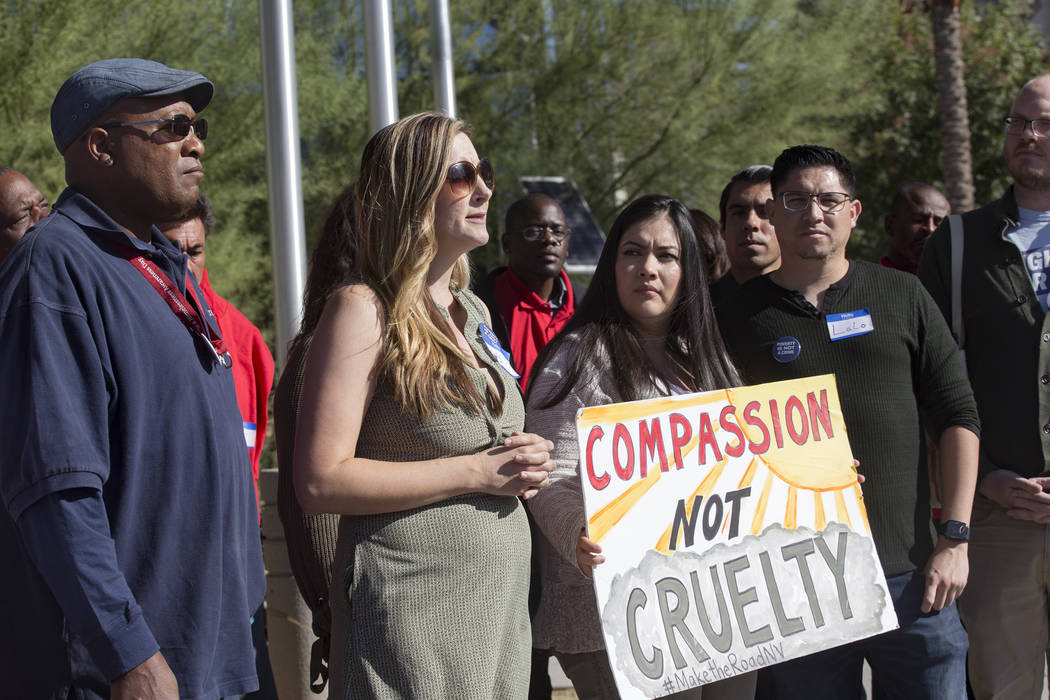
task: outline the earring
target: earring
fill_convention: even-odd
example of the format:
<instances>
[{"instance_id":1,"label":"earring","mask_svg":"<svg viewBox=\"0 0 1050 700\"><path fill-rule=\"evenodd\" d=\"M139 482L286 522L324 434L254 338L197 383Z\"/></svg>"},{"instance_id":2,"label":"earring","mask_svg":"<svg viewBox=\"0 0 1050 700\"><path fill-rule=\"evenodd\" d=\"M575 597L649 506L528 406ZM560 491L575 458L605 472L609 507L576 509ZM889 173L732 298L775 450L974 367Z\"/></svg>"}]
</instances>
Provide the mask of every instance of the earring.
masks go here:
<instances>
[{"instance_id":1,"label":"earring","mask_svg":"<svg viewBox=\"0 0 1050 700\"><path fill-rule=\"evenodd\" d=\"M111 157L107 155L102 162L106 165L112 165L113 161Z\"/></svg>"}]
</instances>

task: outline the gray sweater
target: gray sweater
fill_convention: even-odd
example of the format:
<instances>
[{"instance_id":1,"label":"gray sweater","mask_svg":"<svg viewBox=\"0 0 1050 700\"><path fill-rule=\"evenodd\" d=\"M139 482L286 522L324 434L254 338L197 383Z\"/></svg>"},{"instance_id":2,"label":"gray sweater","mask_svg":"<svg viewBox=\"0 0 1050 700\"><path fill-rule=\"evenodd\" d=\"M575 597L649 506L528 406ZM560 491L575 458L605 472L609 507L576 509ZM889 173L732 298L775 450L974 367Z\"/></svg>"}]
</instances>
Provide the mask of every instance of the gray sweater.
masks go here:
<instances>
[{"instance_id":1,"label":"gray sweater","mask_svg":"<svg viewBox=\"0 0 1050 700\"><path fill-rule=\"evenodd\" d=\"M560 403L545 409L538 408L553 394L578 350L577 337L571 333L544 366L533 372L526 411L525 430L549 438L554 443L553 458L558 464L551 476L551 484L527 503L545 538L537 538L541 583L541 595L538 609L533 620L533 643L536 648L568 653L596 652L605 648L593 582L582 574L576 563L575 552L577 539L586 522L579 470L579 452L575 420L576 412L583 407L616 403L622 400L613 385L608 352L603 347L591 360L589 370L577 385Z\"/></svg>"}]
</instances>

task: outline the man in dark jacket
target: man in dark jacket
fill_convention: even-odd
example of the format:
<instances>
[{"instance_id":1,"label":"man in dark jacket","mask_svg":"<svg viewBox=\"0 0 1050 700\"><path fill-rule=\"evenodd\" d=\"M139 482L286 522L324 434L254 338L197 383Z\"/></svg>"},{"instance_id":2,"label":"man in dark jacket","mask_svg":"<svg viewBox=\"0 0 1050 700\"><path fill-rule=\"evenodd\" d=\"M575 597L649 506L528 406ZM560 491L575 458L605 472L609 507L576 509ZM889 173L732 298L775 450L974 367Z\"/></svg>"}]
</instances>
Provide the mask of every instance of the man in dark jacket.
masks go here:
<instances>
[{"instance_id":1,"label":"man in dark jacket","mask_svg":"<svg viewBox=\"0 0 1050 700\"><path fill-rule=\"evenodd\" d=\"M982 423L977 494L973 507L970 582L960 602L960 612L970 637L969 678L977 698L1039 698L1043 687L1044 652L1048 645L1048 597L1050 570L1044 565L1050 550L1050 476L1050 324L1047 320L1047 270L1050 264L1050 74L1030 80L1020 91L1005 122L1004 156L1014 184L1000 199L960 217L965 238L959 273L961 328L969 375ZM947 318L952 319L952 237L949 222L943 223L927 243L918 274Z\"/></svg>"}]
</instances>

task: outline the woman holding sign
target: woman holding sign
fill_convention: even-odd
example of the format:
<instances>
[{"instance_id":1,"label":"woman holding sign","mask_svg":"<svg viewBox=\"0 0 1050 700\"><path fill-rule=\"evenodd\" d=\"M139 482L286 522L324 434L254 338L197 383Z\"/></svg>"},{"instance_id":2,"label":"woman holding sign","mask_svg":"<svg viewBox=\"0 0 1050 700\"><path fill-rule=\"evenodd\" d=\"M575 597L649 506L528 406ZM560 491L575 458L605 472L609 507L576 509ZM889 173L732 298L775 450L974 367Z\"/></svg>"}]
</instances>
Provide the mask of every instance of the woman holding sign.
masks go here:
<instances>
[{"instance_id":1,"label":"woman holding sign","mask_svg":"<svg viewBox=\"0 0 1050 700\"><path fill-rule=\"evenodd\" d=\"M468 251L487 242L486 214L493 185L492 167L477 155L463 123L433 112L410 116L379 131L366 145L354 198L358 239L351 284L334 293L326 304L308 352L294 454L295 490L305 512L341 513L332 587L331 698L524 698L527 694L531 652L528 609L530 534L520 497L530 498L549 482L551 442L522 432L523 408L517 385L498 347L488 347L489 322L484 305L468 291Z\"/></svg>"},{"instance_id":2,"label":"woman holding sign","mask_svg":"<svg viewBox=\"0 0 1050 700\"><path fill-rule=\"evenodd\" d=\"M629 204L614 222L597 264L593 280L574 317L538 358L527 397L527 428L552 437L558 467L551 476L553 487L538 494L528 505L546 538L548 551L541 553L542 595L534 622L534 646L554 652L581 699L619 697L602 635L594 589L589 579L591 567L604 561L600 547L586 536L575 421L576 411L582 407L722 388L739 384L739 377L723 346L712 309L699 249L687 207L671 197L648 195ZM712 699L751 699L755 693L753 672L681 693L681 697Z\"/></svg>"}]
</instances>

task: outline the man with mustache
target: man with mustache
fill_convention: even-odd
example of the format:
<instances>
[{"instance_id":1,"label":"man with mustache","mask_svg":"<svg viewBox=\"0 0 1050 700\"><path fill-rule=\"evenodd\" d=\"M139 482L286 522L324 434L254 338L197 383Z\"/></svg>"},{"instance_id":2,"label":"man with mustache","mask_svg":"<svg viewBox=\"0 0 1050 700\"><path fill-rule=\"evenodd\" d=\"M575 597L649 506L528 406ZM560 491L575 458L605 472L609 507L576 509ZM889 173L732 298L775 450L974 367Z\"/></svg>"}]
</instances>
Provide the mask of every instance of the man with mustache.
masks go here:
<instances>
[{"instance_id":1,"label":"man with mustache","mask_svg":"<svg viewBox=\"0 0 1050 700\"><path fill-rule=\"evenodd\" d=\"M967 581L967 533L977 469L979 428L973 396L950 333L933 300L914 276L848 257L845 249L863 211L851 163L840 152L812 144L788 148L774 160L767 214L775 229L782 255L779 268L744 285L716 311L726 346L747 384L834 373L851 448L865 475L864 502L872 536L899 623L899 629L781 663L759 672L759 698L834 700L863 697L862 666L868 660L881 697L935 700L959 700L965 696L966 637L954 603ZM920 416L941 449L944 507L934 532L921 449Z\"/></svg>"},{"instance_id":2,"label":"man with mustache","mask_svg":"<svg viewBox=\"0 0 1050 700\"><path fill-rule=\"evenodd\" d=\"M140 59L108 59L81 68L59 88L50 112L54 141L65 162L67 185L50 214L25 235L0 270L0 438L3 454L0 471L0 696L14 698L214 698L236 696L258 689L249 619L262 601L265 589L256 505L227 346L179 248L163 236L153 223L184 217L198 197L208 124L197 114L210 103L215 87L203 75Z\"/></svg>"},{"instance_id":3,"label":"man with mustache","mask_svg":"<svg viewBox=\"0 0 1050 700\"><path fill-rule=\"evenodd\" d=\"M947 318L952 319L953 288L958 288L966 361L982 424L977 498L974 502L970 550L971 576L959 608L970 637L969 673L976 698L1039 698L1043 687L1043 672L1048 639L1048 597L1050 570L1044 563L1050 551L1050 475L1050 325L1047 314L1047 270L1050 259L1050 74L1029 81L1018 94L1005 121L1004 156L1013 184L1000 199L961 216L964 242L960 272L953 276L951 224L943 223L927 243L918 273Z\"/></svg>"}]
</instances>

